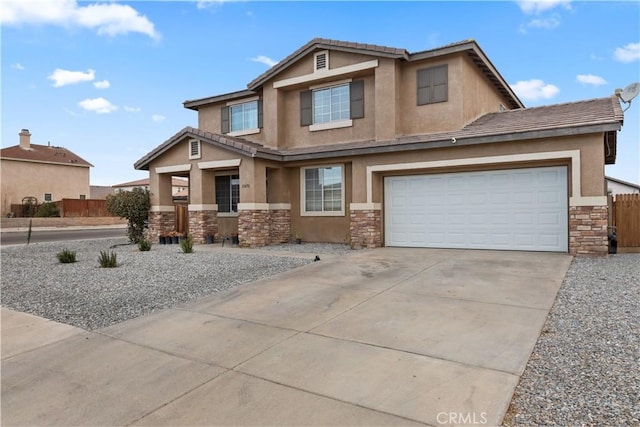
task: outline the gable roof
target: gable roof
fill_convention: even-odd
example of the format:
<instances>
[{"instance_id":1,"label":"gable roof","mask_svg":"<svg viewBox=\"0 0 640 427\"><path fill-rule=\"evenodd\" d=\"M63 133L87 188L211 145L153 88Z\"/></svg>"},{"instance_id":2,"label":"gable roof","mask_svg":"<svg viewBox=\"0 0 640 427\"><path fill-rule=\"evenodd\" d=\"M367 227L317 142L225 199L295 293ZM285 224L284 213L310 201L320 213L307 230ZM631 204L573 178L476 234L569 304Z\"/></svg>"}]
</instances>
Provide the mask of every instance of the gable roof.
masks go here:
<instances>
[{"instance_id":1,"label":"gable roof","mask_svg":"<svg viewBox=\"0 0 640 427\"><path fill-rule=\"evenodd\" d=\"M611 97L485 114L460 130L431 134L404 136L390 140L378 141L372 140L290 149L275 150L240 138L216 134L189 127L185 128L135 163L135 169L148 170L150 162L186 137L195 137L202 141L243 155L285 162L339 157L433 148L450 147L455 139L455 146L514 141L541 138L547 138L594 133L605 133L605 163L610 164L615 163L616 145L616 132L621 128L623 121L623 114L617 97Z\"/></svg>"},{"instance_id":2,"label":"gable roof","mask_svg":"<svg viewBox=\"0 0 640 427\"><path fill-rule=\"evenodd\" d=\"M475 40L471 39L449 44L438 48L413 53L409 53L406 49L393 47L320 38L314 38L247 84L247 90L240 91L197 99L184 101L183 106L190 109L197 110L199 106L222 101L236 99L257 94L266 82L288 68L307 55L317 50L330 50L397 59L405 61L415 61L458 53L465 53L495 87L508 101L510 108L523 108L524 105L484 53Z\"/></svg>"},{"instance_id":3,"label":"gable roof","mask_svg":"<svg viewBox=\"0 0 640 427\"><path fill-rule=\"evenodd\" d=\"M150 178L144 178L142 179L136 180L122 183L113 185L112 188L138 187L146 186L150 186ZM188 180L174 177L172 179L172 186L179 187L188 187Z\"/></svg>"},{"instance_id":4,"label":"gable roof","mask_svg":"<svg viewBox=\"0 0 640 427\"><path fill-rule=\"evenodd\" d=\"M23 149L18 145L0 149L0 158L8 160L14 160L39 163L50 163L68 166L89 167L93 167L93 165L69 150L65 148L46 145L30 144L30 149Z\"/></svg>"},{"instance_id":5,"label":"gable roof","mask_svg":"<svg viewBox=\"0 0 640 427\"><path fill-rule=\"evenodd\" d=\"M632 188L639 190L640 190L640 184L638 184L626 181L608 176L605 176L605 180L608 181L612 182Z\"/></svg>"}]
</instances>

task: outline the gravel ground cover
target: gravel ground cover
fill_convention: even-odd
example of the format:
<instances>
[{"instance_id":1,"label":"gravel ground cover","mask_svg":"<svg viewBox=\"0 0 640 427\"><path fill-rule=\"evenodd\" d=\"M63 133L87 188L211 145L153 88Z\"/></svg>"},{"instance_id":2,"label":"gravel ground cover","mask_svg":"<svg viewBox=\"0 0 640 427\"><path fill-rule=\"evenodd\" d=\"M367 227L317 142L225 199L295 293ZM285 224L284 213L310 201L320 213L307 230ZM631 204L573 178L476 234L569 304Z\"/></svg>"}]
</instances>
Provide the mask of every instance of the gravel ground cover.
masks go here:
<instances>
[{"instance_id":1,"label":"gravel ground cover","mask_svg":"<svg viewBox=\"0 0 640 427\"><path fill-rule=\"evenodd\" d=\"M307 251L321 254L331 253L342 254L349 249L344 245L284 245L259 251L244 251L240 249L219 251L194 247L195 253L183 254L179 245L153 245L150 252L140 252L136 245L128 245L126 238L79 241L42 243L1 248L1 301L3 306L19 311L29 313L89 330L95 330L158 310L166 308L305 265L313 260L273 254L269 251ZM115 251L119 268L99 268L98 257L101 250ZM60 264L55 255L65 248L77 252L77 262L72 264Z\"/></svg>"},{"instance_id":2,"label":"gravel ground cover","mask_svg":"<svg viewBox=\"0 0 640 427\"><path fill-rule=\"evenodd\" d=\"M515 393L503 425L514 426L554 425L563 426L640 426L640 254L618 254L603 258L578 258L574 259Z\"/></svg>"}]
</instances>

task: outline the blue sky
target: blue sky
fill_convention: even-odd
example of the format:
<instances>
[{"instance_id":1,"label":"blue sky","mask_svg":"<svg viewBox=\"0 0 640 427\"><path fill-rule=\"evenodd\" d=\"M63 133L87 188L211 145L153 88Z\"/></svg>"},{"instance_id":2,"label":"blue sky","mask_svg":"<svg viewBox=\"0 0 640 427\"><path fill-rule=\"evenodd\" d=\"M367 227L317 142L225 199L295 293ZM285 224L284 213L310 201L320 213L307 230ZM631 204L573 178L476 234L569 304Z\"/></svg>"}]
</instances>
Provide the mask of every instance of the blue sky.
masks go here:
<instances>
[{"instance_id":1,"label":"blue sky","mask_svg":"<svg viewBox=\"0 0 640 427\"><path fill-rule=\"evenodd\" d=\"M133 170L134 162L186 126L197 126L197 113L182 107L182 101L245 89L247 83L314 37L387 45L417 52L473 37L528 107L609 96L617 89L640 80L640 2L514 1L474 2L350 2L153 1L1 0L1 109L2 147L17 145L20 128L30 129L33 143L64 146L92 163L91 185L110 185L146 177L146 172ZM640 183L640 95L625 114L625 123L619 135L617 164L606 168L606 174L628 181Z\"/></svg>"}]
</instances>

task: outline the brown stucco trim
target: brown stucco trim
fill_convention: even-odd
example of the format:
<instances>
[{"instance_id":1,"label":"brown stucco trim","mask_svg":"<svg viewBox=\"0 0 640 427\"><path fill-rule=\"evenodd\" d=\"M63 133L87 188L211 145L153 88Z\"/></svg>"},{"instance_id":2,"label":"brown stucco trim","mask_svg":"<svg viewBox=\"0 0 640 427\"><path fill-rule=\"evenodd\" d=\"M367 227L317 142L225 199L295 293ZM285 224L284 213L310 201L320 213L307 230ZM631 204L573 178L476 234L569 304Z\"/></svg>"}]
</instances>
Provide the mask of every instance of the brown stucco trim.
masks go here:
<instances>
[{"instance_id":1,"label":"brown stucco trim","mask_svg":"<svg viewBox=\"0 0 640 427\"><path fill-rule=\"evenodd\" d=\"M209 104L214 103L233 100L245 98L246 97L255 96L259 94L258 92L251 90L243 90L235 92L220 95L184 101L183 104L184 108L186 108L197 111L198 107Z\"/></svg>"}]
</instances>

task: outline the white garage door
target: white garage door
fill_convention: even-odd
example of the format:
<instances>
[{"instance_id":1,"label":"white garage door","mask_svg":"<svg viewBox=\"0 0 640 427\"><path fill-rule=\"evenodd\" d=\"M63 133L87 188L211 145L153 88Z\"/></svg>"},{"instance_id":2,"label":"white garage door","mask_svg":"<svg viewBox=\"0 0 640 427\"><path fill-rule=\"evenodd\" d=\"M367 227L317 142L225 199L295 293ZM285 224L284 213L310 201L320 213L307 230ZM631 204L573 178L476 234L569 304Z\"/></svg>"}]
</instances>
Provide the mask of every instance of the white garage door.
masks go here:
<instances>
[{"instance_id":1,"label":"white garage door","mask_svg":"<svg viewBox=\"0 0 640 427\"><path fill-rule=\"evenodd\" d=\"M390 177L384 179L385 198L385 242L386 246L551 251L566 252L568 248L567 167L541 167L536 168Z\"/></svg>"}]
</instances>

